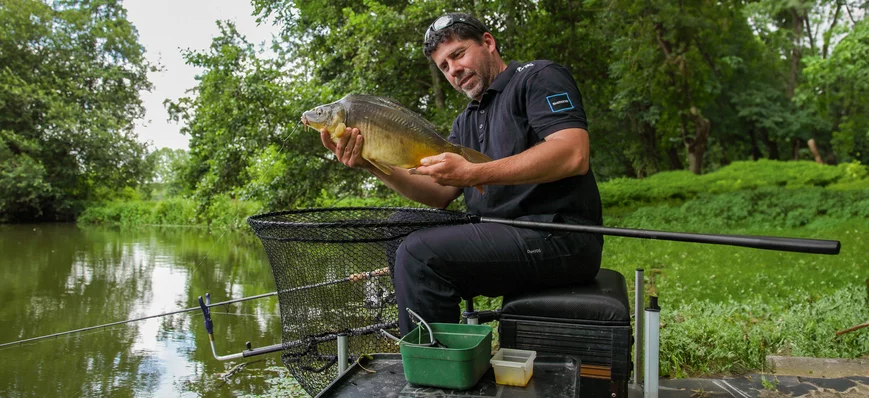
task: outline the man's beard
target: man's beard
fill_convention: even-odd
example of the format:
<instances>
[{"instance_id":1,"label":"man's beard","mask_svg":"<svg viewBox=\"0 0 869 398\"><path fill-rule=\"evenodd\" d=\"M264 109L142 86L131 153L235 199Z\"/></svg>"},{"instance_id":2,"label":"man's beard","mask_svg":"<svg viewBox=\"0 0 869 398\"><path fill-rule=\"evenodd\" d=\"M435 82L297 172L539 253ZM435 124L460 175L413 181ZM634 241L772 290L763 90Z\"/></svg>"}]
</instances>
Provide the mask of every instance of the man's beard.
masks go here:
<instances>
[{"instance_id":1,"label":"man's beard","mask_svg":"<svg viewBox=\"0 0 869 398\"><path fill-rule=\"evenodd\" d=\"M472 79L478 79L478 83L468 90L465 89L464 86L460 86L459 90L469 98L472 100L476 100L488 87L494 79L491 72L491 65L486 65L486 68L481 68ZM458 81L462 81L466 76L462 76Z\"/></svg>"},{"instance_id":2,"label":"man's beard","mask_svg":"<svg viewBox=\"0 0 869 398\"><path fill-rule=\"evenodd\" d=\"M476 100L483 92L487 86L484 82L483 76L478 74L476 77L478 81L470 90L466 90L464 87L460 87L461 91L471 100Z\"/></svg>"}]
</instances>

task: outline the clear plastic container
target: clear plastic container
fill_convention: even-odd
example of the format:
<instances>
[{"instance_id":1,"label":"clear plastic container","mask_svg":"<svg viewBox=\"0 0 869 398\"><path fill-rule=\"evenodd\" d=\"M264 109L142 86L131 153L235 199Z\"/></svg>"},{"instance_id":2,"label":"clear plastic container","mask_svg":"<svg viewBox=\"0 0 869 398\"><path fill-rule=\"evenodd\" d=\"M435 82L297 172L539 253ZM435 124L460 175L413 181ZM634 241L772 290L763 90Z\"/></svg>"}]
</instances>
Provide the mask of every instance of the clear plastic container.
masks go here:
<instances>
[{"instance_id":1,"label":"clear plastic container","mask_svg":"<svg viewBox=\"0 0 869 398\"><path fill-rule=\"evenodd\" d=\"M500 348L490 360L493 367L497 384L525 387L533 374L533 363L536 356L536 351Z\"/></svg>"}]
</instances>

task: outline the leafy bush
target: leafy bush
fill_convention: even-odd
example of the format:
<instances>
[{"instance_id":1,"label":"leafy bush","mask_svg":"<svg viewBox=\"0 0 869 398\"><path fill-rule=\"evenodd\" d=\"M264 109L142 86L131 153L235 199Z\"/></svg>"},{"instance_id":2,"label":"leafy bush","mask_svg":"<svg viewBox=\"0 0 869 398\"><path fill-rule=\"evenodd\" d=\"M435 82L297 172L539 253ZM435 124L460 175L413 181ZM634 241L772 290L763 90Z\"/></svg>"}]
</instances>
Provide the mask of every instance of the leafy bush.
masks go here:
<instances>
[{"instance_id":1,"label":"leafy bush","mask_svg":"<svg viewBox=\"0 0 869 398\"><path fill-rule=\"evenodd\" d=\"M758 189L733 192L721 194L703 194L675 208L665 205L639 208L631 215L620 220L610 220L617 224L639 228L659 228L663 226L678 226L682 229L693 230L708 230L717 228L756 227L794 228L829 219L843 220L855 217L869 218L869 190L832 190L816 187L797 189L790 189L782 187L764 187Z\"/></svg>"},{"instance_id":2,"label":"leafy bush","mask_svg":"<svg viewBox=\"0 0 869 398\"><path fill-rule=\"evenodd\" d=\"M822 297L818 301L797 303L783 307L771 306L760 297L745 301L716 302L704 301L689 302L668 311L662 311L661 352L669 354L660 356L662 376L681 377L703 374L738 373L764 369L765 357L772 354L834 358L857 358L869 351L869 333L850 333L837 338L834 332L866 321L869 317L869 308L866 304L866 294L860 286L851 286Z\"/></svg>"},{"instance_id":3,"label":"leafy bush","mask_svg":"<svg viewBox=\"0 0 869 398\"><path fill-rule=\"evenodd\" d=\"M157 225L193 225L197 223L195 202L180 198L172 198L160 201L126 200L116 200L89 207L80 215L77 221L83 224L94 224L132 226Z\"/></svg>"},{"instance_id":4,"label":"leafy bush","mask_svg":"<svg viewBox=\"0 0 869 398\"><path fill-rule=\"evenodd\" d=\"M869 186L869 179L866 166L857 162L830 166L807 161L792 161L786 162L768 160L738 161L709 174L696 175L687 171L662 172L640 180L621 178L599 184L604 208L623 207L635 207L666 202L691 200L702 194L725 193L769 187L803 188L808 187L829 187L837 190L864 189Z\"/></svg>"}]
</instances>

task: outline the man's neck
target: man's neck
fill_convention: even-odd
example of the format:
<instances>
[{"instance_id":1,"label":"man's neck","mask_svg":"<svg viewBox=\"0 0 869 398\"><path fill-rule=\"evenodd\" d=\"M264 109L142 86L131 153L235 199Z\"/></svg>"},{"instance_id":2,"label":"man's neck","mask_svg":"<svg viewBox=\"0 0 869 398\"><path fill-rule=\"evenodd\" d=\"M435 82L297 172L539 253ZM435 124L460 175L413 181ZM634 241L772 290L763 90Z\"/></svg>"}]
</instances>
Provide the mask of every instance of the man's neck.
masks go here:
<instances>
[{"instance_id":1,"label":"man's neck","mask_svg":"<svg viewBox=\"0 0 869 398\"><path fill-rule=\"evenodd\" d=\"M498 76L506 70L508 65L502 59L499 54L495 63L497 67L497 73L494 75L492 80L478 97L474 98L477 102L481 102L482 96L492 83L496 80Z\"/></svg>"}]
</instances>

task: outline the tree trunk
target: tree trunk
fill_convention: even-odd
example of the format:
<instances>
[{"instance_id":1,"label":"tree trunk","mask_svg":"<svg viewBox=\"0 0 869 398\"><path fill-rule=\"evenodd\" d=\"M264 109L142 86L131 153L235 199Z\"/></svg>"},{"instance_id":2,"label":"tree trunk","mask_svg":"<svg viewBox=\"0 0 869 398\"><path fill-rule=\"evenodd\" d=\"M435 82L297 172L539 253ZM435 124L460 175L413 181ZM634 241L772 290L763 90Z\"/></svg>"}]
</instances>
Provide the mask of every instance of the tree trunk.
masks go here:
<instances>
[{"instance_id":1,"label":"tree trunk","mask_svg":"<svg viewBox=\"0 0 869 398\"><path fill-rule=\"evenodd\" d=\"M801 144L801 140L798 138L793 138L791 141L792 146L792 150L793 160L799 160L799 152Z\"/></svg>"},{"instance_id":2,"label":"tree trunk","mask_svg":"<svg viewBox=\"0 0 869 398\"><path fill-rule=\"evenodd\" d=\"M688 166L690 171L698 175L702 173L702 163L703 157L707 148L709 131L711 127L710 121L704 117L696 108L692 106L690 112L687 116L693 123L694 127L694 137L687 136L687 127L683 118L683 126L682 133L688 157Z\"/></svg>"},{"instance_id":3,"label":"tree trunk","mask_svg":"<svg viewBox=\"0 0 869 398\"><path fill-rule=\"evenodd\" d=\"M793 20L794 37L793 46L791 54L791 60L789 77L786 95L789 101L794 95L796 84L798 68L801 57L801 53L800 44L802 35L803 23L803 17L796 9L792 9L791 12Z\"/></svg>"},{"instance_id":4,"label":"tree trunk","mask_svg":"<svg viewBox=\"0 0 869 398\"><path fill-rule=\"evenodd\" d=\"M813 155L816 162L820 164L824 164L824 162L821 156L817 147L814 139L812 138L813 139L809 139L807 143L809 148Z\"/></svg>"},{"instance_id":5,"label":"tree trunk","mask_svg":"<svg viewBox=\"0 0 869 398\"><path fill-rule=\"evenodd\" d=\"M442 74L432 60L428 62L431 74L432 82L432 88L435 101L435 107L439 110L445 109L445 95L443 89L441 85L441 76Z\"/></svg>"},{"instance_id":6,"label":"tree trunk","mask_svg":"<svg viewBox=\"0 0 869 398\"><path fill-rule=\"evenodd\" d=\"M755 131L753 127L748 130L750 138L752 160L757 161L761 156L759 148L757 144L757 139Z\"/></svg>"},{"instance_id":7,"label":"tree trunk","mask_svg":"<svg viewBox=\"0 0 869 398\"><path fill-rule=\"evenodd\" d=\"M633 178L637 178L637 172L629 158L624 157L620 157L620 162L623 168L624 172L627 177Z\"/></svg>"},{"instance_id":8,"label":"tree trunk","mask_svg":"<svg viewBox=\"0 0 869 398\"><path fill-rule=\"evenodd\" d=\"M640 138L643 146L644 156L647 162L646 174L653 174L659 170L660 159L657 150L657 140L656 129L647 123L640 122L639 131Z\"/></svg>"},{"instance_id":9,"label":"tree trunk","mask_svg":"<svg viewBox=\"0 0 869 398\"><path fill-rule=\"evenodd\" d=\"M671 170L682 170L684 167L682 163L679 154L677 145L670 145L667 149L667 153L670 164Z\"/></svg>"},{"instance_id":10,"label":"tree trunk","mask_svg":"<svg viewBox=\"0 0 869 398\"><path fill-rule=\"evenodd\" d=\"M761 140L767 148L768 155L768 159L775 160L779 160L780 158L778 147L776 142L770 139L768 132L764 129L760 129L760 136Z\"/></svg>"}]
</instances>

